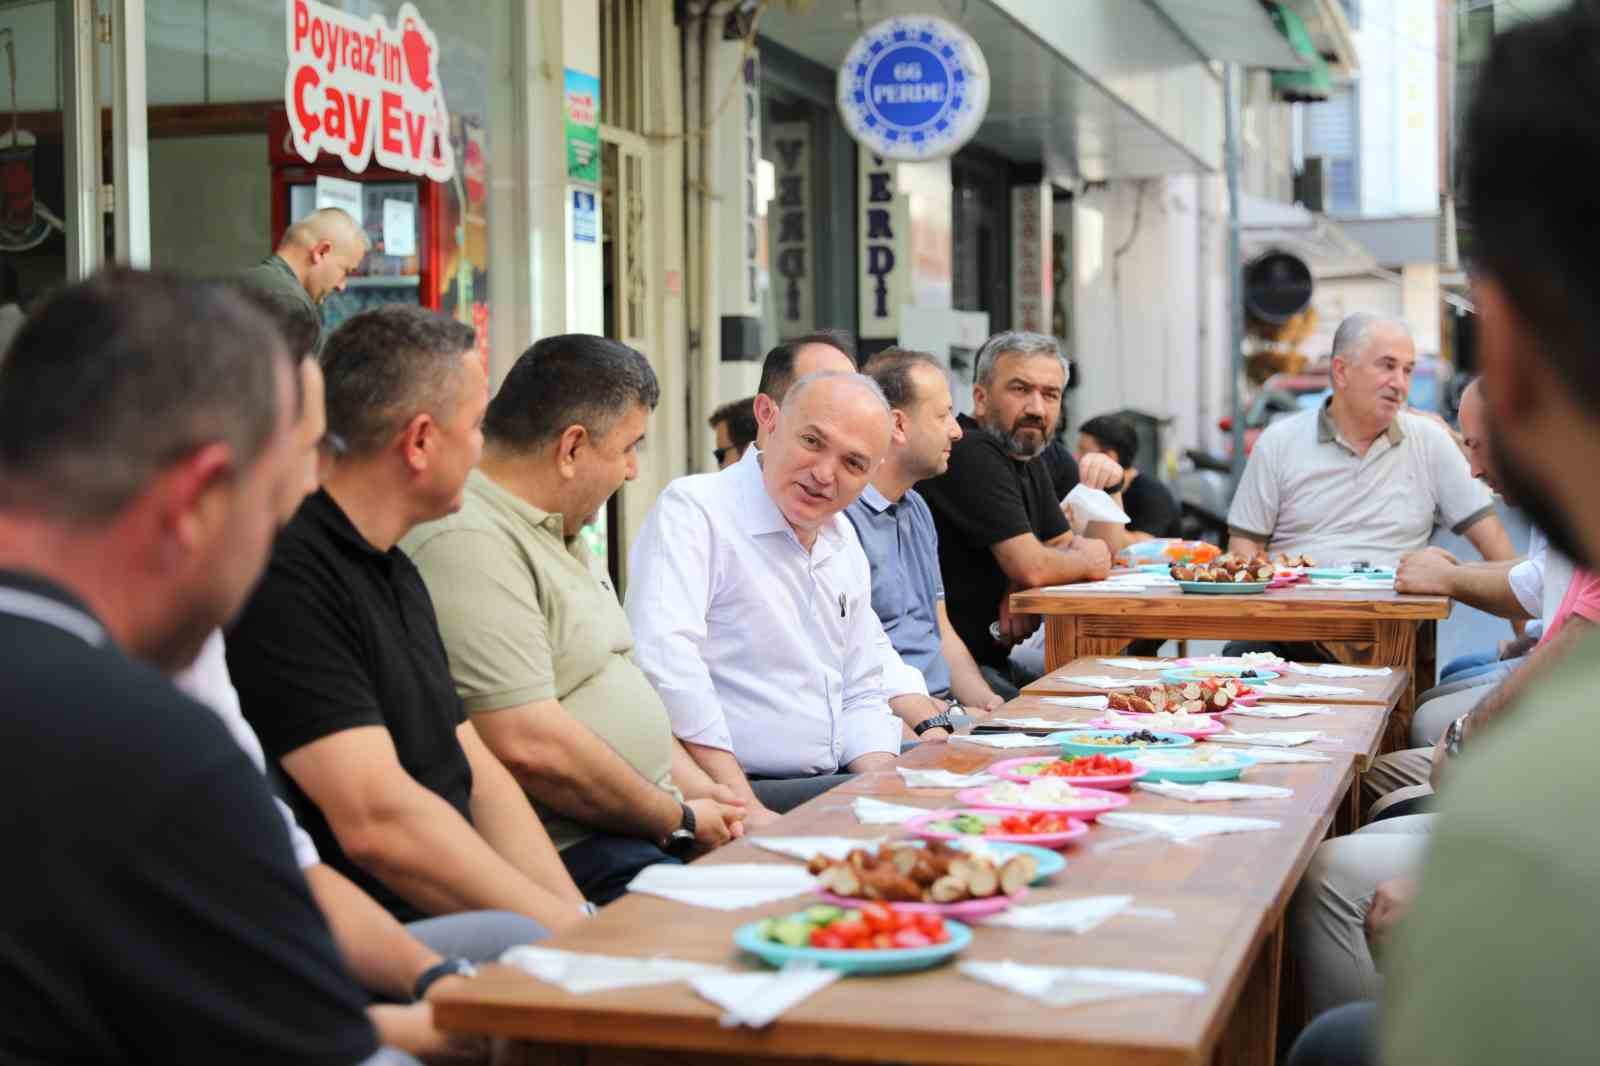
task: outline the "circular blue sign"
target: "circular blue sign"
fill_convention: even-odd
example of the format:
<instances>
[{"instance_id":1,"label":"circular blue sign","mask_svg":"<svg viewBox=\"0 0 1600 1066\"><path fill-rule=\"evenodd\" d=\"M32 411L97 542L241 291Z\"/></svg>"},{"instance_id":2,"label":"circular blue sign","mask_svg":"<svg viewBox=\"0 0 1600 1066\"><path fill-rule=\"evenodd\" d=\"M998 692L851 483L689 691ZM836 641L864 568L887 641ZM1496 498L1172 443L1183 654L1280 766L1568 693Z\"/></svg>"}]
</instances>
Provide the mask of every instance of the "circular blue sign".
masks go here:
<instances>
[{"instance_id":1,"label":"circular blue sign","mask_svg":"<svg viewBox=\"0 0 1600 1066\"><path fill-rule=\"evenodd\" d=\"M986 63L976 43L959 27L934 15L887 18L866 30L851 47L838 74L838 106L845 126L859 143L882 157L901 160L935 159L953 153L975 134L988 107L989 77Z\"/></svg>"}]
</instances>

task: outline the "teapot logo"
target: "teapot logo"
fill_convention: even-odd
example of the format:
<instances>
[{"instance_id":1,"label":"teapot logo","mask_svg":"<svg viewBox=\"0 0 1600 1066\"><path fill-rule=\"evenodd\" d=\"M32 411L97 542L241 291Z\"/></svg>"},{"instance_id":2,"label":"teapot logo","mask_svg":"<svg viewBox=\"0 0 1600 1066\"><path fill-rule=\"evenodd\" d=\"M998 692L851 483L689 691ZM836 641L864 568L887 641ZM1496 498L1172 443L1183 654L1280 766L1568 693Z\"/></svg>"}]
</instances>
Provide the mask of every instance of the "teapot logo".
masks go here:
<instances>
[{"instance_id":1,"label":"teapot logo","mask_svg":"<svg viewBox=\"0 0 1600 1066\"><path fill-rule=\"evenodd\" d=\"M433 86L431 71L432 50L423 34L417 27L416 19L406 18L403 25L402 46L410 79L417 89L427 93Z\"/></svg>"}]
</instances>

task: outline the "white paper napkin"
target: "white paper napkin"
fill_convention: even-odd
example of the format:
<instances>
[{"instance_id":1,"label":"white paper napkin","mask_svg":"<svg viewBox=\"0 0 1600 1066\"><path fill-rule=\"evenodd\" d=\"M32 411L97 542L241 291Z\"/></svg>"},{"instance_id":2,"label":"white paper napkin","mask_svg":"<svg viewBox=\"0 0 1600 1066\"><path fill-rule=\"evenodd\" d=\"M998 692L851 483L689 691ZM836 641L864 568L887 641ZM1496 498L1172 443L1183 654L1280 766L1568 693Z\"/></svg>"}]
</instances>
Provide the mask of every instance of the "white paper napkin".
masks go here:
<instances>
[{"instance_id":1,"label":"white paper napkin","mask_svg":"<svg viewBox=\"0 0 1600 1066\"><path fill-rule=\"evenodd\" d=\"M999 780L994 774L961 774L943 770L896 768L907 788L924 788L961 789L989 784Z\"/></svg>"},{"instance_id":2,"label":"white paper napkin","mask_svg":"<svg viewBox=\"0 0 1600 1066\"><path fill-rule=\"evenodd\" d=\"M1104 675L1076 675L1052 674L1052 680L1064 683L1071 683L1093 688L1112 689L1132 688L1144 683L1137 679L1129 678L1117 678Z\"/></svg>"},{"instance_id":3,"label":"white paper napkin","mask_svg":"<svg viewBox=\"0 0 1600 1066\"><path fill-rule=\"evenodd\" d=\"M1082 934L1088 932L1127 908L1134 897L1128 896L1098 896L1058 901L1035 905L1018 905L982 919L982 924L1029 930Z\"/></svg>"},{"instance_id":4,"label":"white paper napkin","mask_svg":"<svg viewBox=\"0 0 1600 1066\"><path fill-rule=\"evenodd\" d=\"M1083 967L1063 967L1023 964L1010 961L986 962L968 960L959 964L960 971L978 982L1008 989L1053 1006L1064 1007L1117 998L1163 994L1202 995L1206 988L1203 982L1174 975L1154 972Z\"/></svg>"},{"instance_id":5,"label":"white paper napkin","mask_svg":"<svg viewBox=\"0 0 1600 1066\"><path fill-rule=\"evenodd\" d=\"M1086 695L1082 696L1046 696L1040 698L1041 702L1055 706L1069 707L1081 709L1104 710L1108 708L1109 704L1108 696L1099 696Z\"/></svg>"},{"instance_id":6,"label":"white paper napkin","mask_svg":"<svg viewBox=\"0 0 1600 1066\"><path fill-rule=\"evenodd\" d=\"M1331 757L1315 751L1298 752L1277 748L1255 747L1244 747L1239 749L1242 753L1250 755L1259 764L1323 763L1332 761Z\"/></svg>"},{"instance_id":7,"label":"white paper napkin","mask_svg":"<svg viewBox=\"0 0 1600 1066\"><path fill-rule=\"evenodd\" d=\"M1074 528L1080 529L1089 522L1113 522L1126 525L1131 519L1109 494L1103 490L1091 488L1079 483L1062 499L1061 504L1069 510Z\"/></svg>"},{"instance_id":8,"label":"white paper napkin","mask_svg":"<svg viewBox=\"0 0 1600 1066\"><path fill-rule=\"evenodd\" d=\"M1097 661L1103 665L1119 668L1140 671L1162 671L1174 668L1172 661L1163 659L1157 660L1150 660L1131 658L1102 658Z\"/></svg>"},{"instance_id":9,"label":"white paper napkin","mask_svg":"<svg viewBox=\"0 0 1600 1066\"><path fill-rule=\"evenodd\" d=\"M759 905L814 891L816 887L815 879L803 869L788 864L695 864L684 866L660 864L645 867L627 886L629 891L654 895L687 904L722 910L732 910Z\"/></svg>"},{"instance_id":10,"label":"white paper napkin","mask_svg":"<svg viewBox=\"0 0 1600 1066\"><path fill-rule=\"evenodd\" d=\"M1123 811L1113 811L1099 816L1098 824L1154 833L1180 843L1212 835L1276 829L1280 827L1280 822L1267 819L1206 815L1181 815L1138 813Z\"/></svg>"},{"instance_id":11,"label":"white paper napkin","mask_svg":"<svg viewBox=\"0 0 1600 1066\"><path fill-rule=\"evenodd\" d=\"M1039 717L994 717L987 720L991 723L1005 725L1026 729L1060 729L1070 727L1073 723Z\"/></svg>"},{"instance_id":12,"label":"white paper napkin","mask_svg":"<svg viewBox=\"0 0 1600 1066\"><path fill-rule=\"evenodd\" d=\"M1286 719L1309 715L1323 715L1336 713L1334 709L1328 706L1307 704L1259 704L1246 706L1235 702L1226 710L1228 715L1260 718L1265 719Z\"/></svg>"},{"instance_id":13,"label":"white paper napkin","mask_svg":"<svg viewBox=\"0 0 1600 1066\"><path fill-rule=\"evenodd\" d=\"M1258 693L1265 695L1299 697L1324 697L1346 695L1361 695L1365 691L1357 687L1325 685L1311 683L1293 684L1281 684L1273 682L1256 682L1251 685Z\"/></svg>"},{"instance_id":14,"label":"white paper napkin","mask_svg":"<svg viewBox=\"0 0 1600 1066\"><path fill-rule=\"evenodd\" d=\"M1330 740L1321 731L1312 731L1250 732L1228 731L1207 736L1206 741L1212 743L1237 744L1270 747L1295 747L1312 742Z\"/></svg>"},{"instance_id":15,"label":"white paper napkin","mask_svg":"<svg viewBox=\"0 0 1600 1066\"><path fill-rule=\"evenodd\" d=\"M853 803L852 808L859 822L866 824L900 824L910 818L927 813L931 809L891 803L871 797L857 797Z\"/></svg>"},{"instance_id":16,"label":"white paper napkin","mask_svg":"<svg viewBox=\"0 0 1600 1066\"><path fill-rule=\"evenodd\" d=\"M557 985L570 993L576 994L672 982L696 976L725 973L724 967L661 957L651 958L624 957L570 952L549 948L527 945L510 948L498 959L501 963L521 970L545 982Z\"/></svg>"},{"instance_id":17,"label":"white paper napkin","mask_svg":"<svg viewBox=\"0 0 1600 1066\"><path fill-rule=\"evenodd\" d=\"M1378 677L1391 675L1392 667L1367 667L1338 664L1293 664L1288 668L1295 673L1324 678Z\"/></svg>"},{"instance_id":18,"label":"white paper napkin","mask_svg":"<svg viewBox=\"0 0 1600 1066\"><path fill-rule=\"evenodd\" d=\"M814 966L804 967L791 965L771 973L722 973L691 977L689 983L699 995L725 1009L719 1024L725 1028L741 1026L763 1028L791 1008L843 976L843 972Z\"/></svg>"},{"instance_id":19,"label":"white paper napkin","mask_svg":"<svg viewBox=\"0 0 1600 1066\"><path fill-rule=\"evenodd\" d=\"M1054 746L1040 737L1030 737L1024 734L956 734L950 738L950 743L966 743L1000 749L1032 748L1049 747Z\"/></svg>"},{"instance_id":20,"label":"white paper napkin","mask_svg":"<svg viewBox=\"0 0 1600 1066\"><path fill-rule=\"evenodd\" d=\"M1223 801L1245 799L1286 798L1293 796L1293 790L1276 786L1226 781L1212 781L1199 784L1185 784L1174 782L1149 782L1141 781L1134 784L1136 788L1187 802Z\"/></svg>"},{"instance_id":21,"label":"white paper napkin","mask_svg":"<svg viewBox=\"0 0 1600 1066\"><path fill-rule=\"evenodd\" d=\"M838 836L753 836L747 838L749 843L769 851L807 861L818 853L841 862L853 849L862 848L870 851L885 841L888 837L857 838Z\"/></svg>"}]
</instances>

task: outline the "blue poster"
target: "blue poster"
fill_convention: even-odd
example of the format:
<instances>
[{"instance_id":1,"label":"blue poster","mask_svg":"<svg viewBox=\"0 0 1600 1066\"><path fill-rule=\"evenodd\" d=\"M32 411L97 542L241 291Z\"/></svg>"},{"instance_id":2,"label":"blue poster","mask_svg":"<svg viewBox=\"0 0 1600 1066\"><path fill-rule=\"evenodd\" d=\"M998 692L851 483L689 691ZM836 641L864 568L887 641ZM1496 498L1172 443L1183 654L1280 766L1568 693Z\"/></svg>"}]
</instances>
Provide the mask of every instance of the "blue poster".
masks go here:
<instances>
[{"instance_id":1,"label":"blue poster","mask_svg":"<svg viewBox=\"0 0 1600 1066\"><path fill-rule=\"evenodd\" d=\"M596 243L598 236L598 218L595 193L582 190L573 190L573 199L574 221L573 225L574 239L579 242Z\"/></svg>"}]
</instances>

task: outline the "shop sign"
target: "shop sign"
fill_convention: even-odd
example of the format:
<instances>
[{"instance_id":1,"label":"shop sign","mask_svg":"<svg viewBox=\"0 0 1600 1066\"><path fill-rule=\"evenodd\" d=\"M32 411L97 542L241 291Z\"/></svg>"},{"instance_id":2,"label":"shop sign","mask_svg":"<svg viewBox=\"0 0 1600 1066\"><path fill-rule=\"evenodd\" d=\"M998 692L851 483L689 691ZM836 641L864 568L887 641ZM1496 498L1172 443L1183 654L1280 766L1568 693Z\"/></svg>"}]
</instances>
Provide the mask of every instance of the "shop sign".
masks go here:
<instances>
[{"instance_id":1,"label":"shop sign","mask_svg":"<svg viewBox=\"0 0 1600 1066\"><path fill-rule=\"evenodd\" d=\"M884 19L863 32L848 51L837 78L837 104L845 126L864 149L888 159L913 161L943 157L954 153L976 132L986 113L989 93L989 76L986 62L975 41L962 28L937 16L917 15Z\"/></svg>"},{"instance_id":2,"label":"shop sign","mask_svg":"<svg viewBox=\"0 0 1600 1066\"><path fill-rule=\"evenodd\" d=\"M568 180L596 185L600 183L600 144L598 127L600 92L599 79L594 75L565 67L564 84L565 132Z\"/></svg>"},{"instance_id":3,"label":"shop sign","mask_svg":"<svg viewBox=\"0 0 1600 1066\"><path fill-rule=\"evenodd\" d=\"M310 163L323 151L338 156L351 172L363 172L373 159L386 168L448 182L455 174L454 150L449 135L449 118L438 74L438 41L412 3L402 4L391 27L380 13L364 18L313 0L287 0L286 30L289 61L285 81L285 99L292 140L299 155Z\"/></svg>"},{"instance_id":4,"label":"shop sign","mask_svg":"<svg viewBox=\"0 0 1600 1066\"><path fill-rule=\"evenodd\" d=\"M1012 187L1011 193L1012 243L1012 322L1014 328L1039 333L1050 332L1053 272L1049 255L1049 244L1052 239L1052 195L1047 185L1040 183Z\"/></svg>"},{"instance_id":5,"label":"shop sign","mask_svg":"<svg viewBox=\"0 0 1600 1066\"><path fill-rule=\"evenodd\" d=\"M911 264L908 260L909 212L907 198L896 190L896 163L863 150L858 152L858 201L861 213L857 223L858 243L859 336L863 339L892 339L898 337L900 308L906 302Z\"/></svg>"},{"instance_id":6,"label":"shop sign","mask_svg":"<svg viewBox=\"0 0 1600 1066\"><path fill-rule=\"evenodd\" d=\"M814 328L814 280L812 264L811 158L811 125L807 122L775 123L772 128L775 180L774 196L768 207L769 246L772 250L772 270L780 336L786 338L803 335Z\"/></svg>"}]
</instances>

